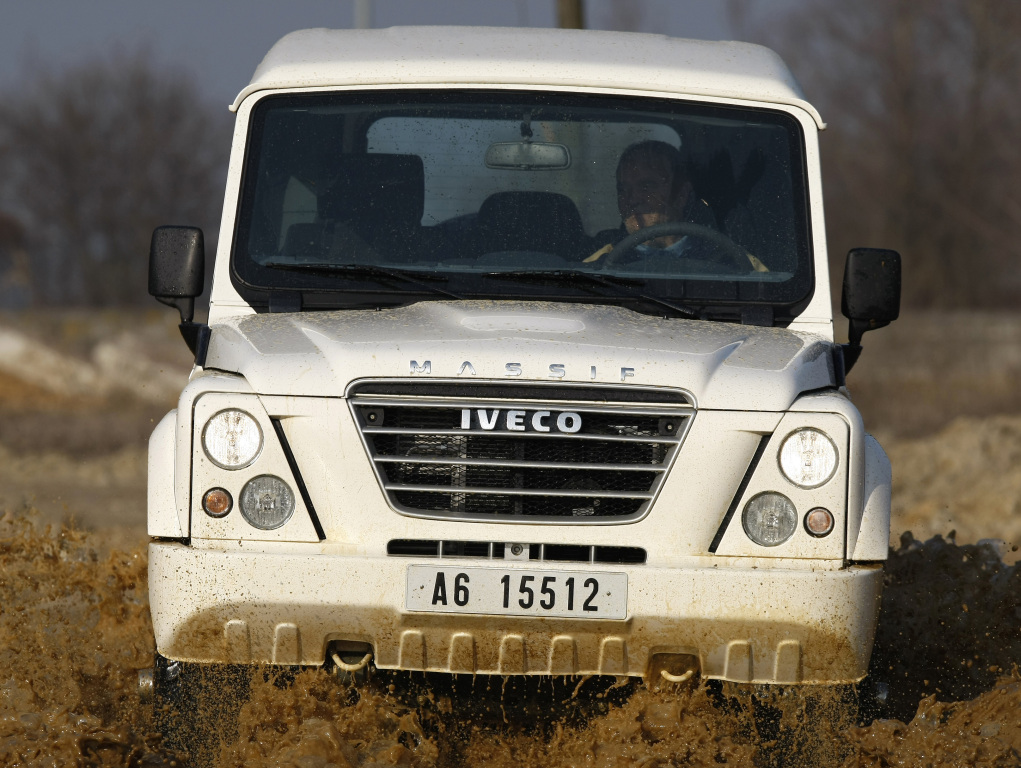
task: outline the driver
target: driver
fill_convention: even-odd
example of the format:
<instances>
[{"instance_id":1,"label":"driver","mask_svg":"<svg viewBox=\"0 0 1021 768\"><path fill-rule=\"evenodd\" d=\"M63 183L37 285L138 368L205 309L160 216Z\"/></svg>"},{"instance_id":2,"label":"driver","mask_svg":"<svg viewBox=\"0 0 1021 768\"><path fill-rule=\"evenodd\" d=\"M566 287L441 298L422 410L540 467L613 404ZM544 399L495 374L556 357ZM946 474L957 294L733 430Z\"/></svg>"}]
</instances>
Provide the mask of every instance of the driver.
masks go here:
<instances>
[{"instance_id":1,"label":"driver","mask_svg":"<svg viewBox=\"0 0 1021 768\"><path fill-rule=\"evenodd\" d=\"M686 162L678 149L663 141L645 140L633 144L626 148L619 159L616 172L617 201L623 224L619 229L606 231L597 236L612 240L587 258L586 262L596 261L612 250L614 245L627 235L656 224L675 222L691 222L716 229L715 218L709 206L695 195ZM684 235L669 235L649 241L638 248L683 251L687 246Z\"/></svg>"},{"instance_id":2,"label":"driver","mask_svg":"<svg viewBox=\"0 0 1021 768\"><path fill-rule=\"evenodd\" d=\"M677 222L687 222L718 230L716 219L709 205L695 194L688 164L678 148L660 140L643 140L627 147L621 155L616 170L617 203L622 219L621 228L601 232L596 238L610 241L583 261L587 263L595 262L613 250L614 245L627 235L657 224ZM657 250L682 254L698 258L711 258L710 254L698 253L705 247L684 235L666 235L648 241L636 247L637 252ZM760 272L765 270L761 263L749 254L750 267Z\"/></svg>"}]
</instances>

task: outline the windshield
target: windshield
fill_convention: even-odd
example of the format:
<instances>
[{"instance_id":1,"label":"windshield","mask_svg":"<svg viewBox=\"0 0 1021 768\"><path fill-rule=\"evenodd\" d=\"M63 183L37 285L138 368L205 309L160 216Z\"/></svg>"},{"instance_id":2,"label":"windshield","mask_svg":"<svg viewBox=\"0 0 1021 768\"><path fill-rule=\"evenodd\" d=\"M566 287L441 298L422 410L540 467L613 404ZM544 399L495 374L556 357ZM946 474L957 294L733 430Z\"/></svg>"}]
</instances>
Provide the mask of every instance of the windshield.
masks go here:
<instances>
[{"instance_id":1,"label":"windshield","mask_svg":"<svg viewBox=\"0 0 1021 768\"><path fill-rule=\"evenodd\" d=\"M287 295L286 306L343 308L400 304L432 298L506 298L624 304L658 314L736 317L753 307L774 323L790 319L807 300L813 285L801 126L784 112L660 99L541 92L432 90L388 92L354 91L266 97L253 113L232 264L234 284L256 308L274 307L273 295Z\"/></svg>"}]
</instances>

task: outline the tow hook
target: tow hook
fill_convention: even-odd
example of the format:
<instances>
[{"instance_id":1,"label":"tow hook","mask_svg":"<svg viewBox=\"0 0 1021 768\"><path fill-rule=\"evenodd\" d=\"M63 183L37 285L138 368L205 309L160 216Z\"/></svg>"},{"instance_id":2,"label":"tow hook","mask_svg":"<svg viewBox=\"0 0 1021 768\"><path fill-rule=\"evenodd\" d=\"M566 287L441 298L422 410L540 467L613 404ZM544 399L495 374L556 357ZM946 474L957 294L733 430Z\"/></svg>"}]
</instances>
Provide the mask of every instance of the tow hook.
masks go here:
<instances>
[{"instance_id":1,"label":"tow hook","mask_svg":"<svg viewBox=\"0 0 1021 768\"><path fill-rule=\"evenodd\" d=\"M334 652L331 657L338 669L351 674L358 672L366 668L372 657L372 653L367 653L359 660L353 663L348 663L342 660L338 653Z\"/></svg>"},{"instance_id":2,"label":"tow hook","mask_svg":"<svg viewBox=\"0 0 1021 768\"><path fill-rule=\"evenodd\" d=\"M334 665L333 673L340 682L355 685L359 685L367 681L371 670L370 663L373 657L372 651L363 653L357 652L332 651L329 656Z\"/></svg>"},{"instance_id":3,"label":"tow hook","mask_svg":"<svg viewBox=\"0 0 1021 768\"><path fill-rule=\"evenodd\" d=\"M671 673L666 669L664 668L660 670L661 677L666 681L672 683L680 683L685 682L694 676L695 670L693 669L689 669L682 674L676 675Z\"/></svg>"}]
</instances>

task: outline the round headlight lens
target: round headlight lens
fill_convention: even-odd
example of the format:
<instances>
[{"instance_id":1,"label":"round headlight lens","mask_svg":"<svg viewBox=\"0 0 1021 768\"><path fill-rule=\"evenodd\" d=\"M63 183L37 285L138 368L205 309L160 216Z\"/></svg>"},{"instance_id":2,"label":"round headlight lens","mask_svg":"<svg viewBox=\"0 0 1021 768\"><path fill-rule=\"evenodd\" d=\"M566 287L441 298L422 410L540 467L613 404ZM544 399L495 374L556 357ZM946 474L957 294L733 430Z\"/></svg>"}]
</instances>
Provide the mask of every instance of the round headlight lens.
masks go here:
<instances>
[{"instance_id":1,"label":"round headlight lens","mask_svg":"<svg viewBox=\"0 0 1021 768\"><path fill-rule=\"evenodd\" d=\"M767 492L756 495L746 504L742 516L743 527L750 539L760 546L771 547L782 544L792 536L797 524L797 514L793 503L780 493Z\"/></svg>"},{"instance_id":2,"label":"round headlight lens","mask_svg":"<svg viewBox=\"0 0 1021 768\"><path fill-rule=\"evenodd\" d=\"M802 488L813 488L823 485L832 477L836 469L838 459L836 447L827 435L817 429L805 428L796 431L787 436L781 446L779 454L779 465L785 477L794 484Z\"/></svg>"},{"instance_id":3,"label":"round headlight lens","mask_svg":"<svg viewBox=\"0 0 1021 768\"><path fill-rule=\"evenodd\" d=\"M252 479L243 487L240 497L240 510L243 516L252 526L264 530L271 530L281 527L290 519L295 507L295 497L287 483L278 477L270 475L261 475Z\"/></svg>"},{"instance_id":4,"label":"round headlight lens","mask_svg":"<svg viewBox=\"0 0 1021 768\"><path fill-rule=\"evenodd\" d=\"M262 450L263 440L262 432L256 420L246 412L236 409L228 409L219 412L209 419L204 428L202 438L203 447L208 458L219 467L230 470L242 469L253 463Z\"/></svg>"}]
</instances>

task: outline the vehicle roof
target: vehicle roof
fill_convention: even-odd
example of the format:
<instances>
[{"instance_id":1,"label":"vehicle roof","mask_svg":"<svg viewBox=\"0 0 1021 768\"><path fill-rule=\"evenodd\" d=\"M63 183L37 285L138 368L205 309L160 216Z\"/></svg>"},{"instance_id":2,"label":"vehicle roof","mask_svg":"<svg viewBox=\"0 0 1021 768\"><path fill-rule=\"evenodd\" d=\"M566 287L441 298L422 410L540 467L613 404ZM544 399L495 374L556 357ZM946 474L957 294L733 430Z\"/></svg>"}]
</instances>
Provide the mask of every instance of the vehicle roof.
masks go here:
<instances>
[{"instance_id":1,"label":"vehicle roof","mask_svg":"<svg viewBox=\"0 0 1021 768\"><path fill-rule=\"evenodd\" d=\"M363 30L308 29L289 33L274 45L256 69L250 84L242 90L230 108L235 111L246 96L261 90L342 86L431 85L510 85L621 89L788 104L804 108L823 127L819 113L807 103L793 75L778 55L768 48L748 43L703 41L640 33L534 28L421 26Z\"/></svg>"}]
</instances>

